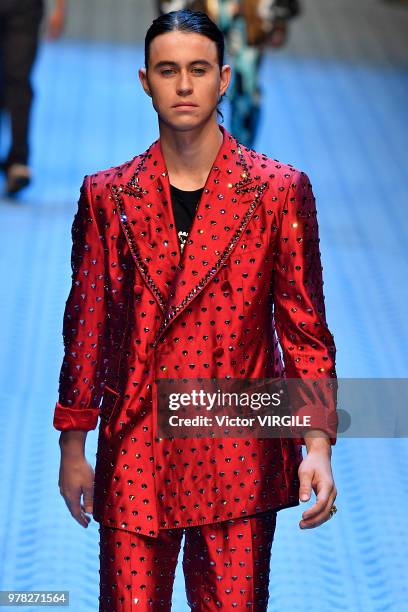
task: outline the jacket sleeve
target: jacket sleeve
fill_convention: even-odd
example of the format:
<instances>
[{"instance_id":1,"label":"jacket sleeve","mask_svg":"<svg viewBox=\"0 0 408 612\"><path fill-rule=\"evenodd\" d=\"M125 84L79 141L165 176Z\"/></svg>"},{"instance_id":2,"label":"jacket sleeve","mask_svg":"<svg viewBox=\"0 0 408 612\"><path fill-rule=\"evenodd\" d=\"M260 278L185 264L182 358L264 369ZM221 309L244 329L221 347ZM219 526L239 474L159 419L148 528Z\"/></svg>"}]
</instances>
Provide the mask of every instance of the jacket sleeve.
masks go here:
<instances>
[{"instance_id":1,"label":"jacket sleeve","mask_svg":"<svg viewBox=\"0 0 408 612\"><path fill-rule=\"evenodd\" d=\"M335 367L336 349L333 336L328 328L326 319L318 224L315 200L309 178L304 172L296 171L287 189L286 197L278 213L273 291L275 325L282 352L285 369L285 379L303 379L302 382L289 381L289 398L293 402L293 406L302 406L299 410L292 409L292 414L302 416L309 415L313 416L308 429L321 429L327 433L332 444L336 444L337 426L336 400L337 396L337 379ZM296 442L305 444L305 440L297 428Z\"/></svg>"},{"instance_id":2,"label":"jacket sleeve","mask_svg":"<svg viewBox=\"0 0 408 612\"><path fill-rule=\"evenodd\" d=\"M72 285L65 307L63 323L64 355L59 378L59 397L55 407L53 424L56 429L61 431L69 429L83 430L87 431L96 428L102 391L103 380L105 321L104 278L104 251L92 205L90 177L86 175L81 188L77 211L72 226L72 250L71 255Z\"/></svg>"}]
</instances>

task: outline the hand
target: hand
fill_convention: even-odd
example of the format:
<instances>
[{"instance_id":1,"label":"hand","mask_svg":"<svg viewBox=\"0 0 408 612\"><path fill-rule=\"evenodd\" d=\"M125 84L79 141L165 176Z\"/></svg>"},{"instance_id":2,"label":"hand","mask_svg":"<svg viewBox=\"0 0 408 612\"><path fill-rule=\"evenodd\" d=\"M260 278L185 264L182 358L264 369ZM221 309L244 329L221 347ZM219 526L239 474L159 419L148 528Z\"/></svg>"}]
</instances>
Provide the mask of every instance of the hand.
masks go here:
<instances>
[{"instance_id":1,"label":"hand","mask_svg":"<svg viewBox=\"0 0 408 612\"><path fill-rule=\"evenodd\" d=\"M309 501L312 487L317 497L316 503L301 514L303 519L299 523L299 528L304 529L313 528L318 526L327 521L330 517L329 513L337 495L337 491L334 481L331 466L331 451L330 447L317 444L308 448L308 453L299 466L298 473L300 481L299 495L300 501Z\"/></svg>"},{"instance_id":2,"label":"hand","mask_svg":"<svg viewBox=\"0 0 408 612\"><path fill-rule=\"evenodd\" d=\"M93 469L84 456L80 457L76 456L62 454L61 459L58 485L59 483L60 492L64 499L72 515L80 525L86 528L92 519L85 513L93 513L93 493L94 473ZM81 503L81 495L83 495L83 503Z\"/></svg>"}]
</instances>

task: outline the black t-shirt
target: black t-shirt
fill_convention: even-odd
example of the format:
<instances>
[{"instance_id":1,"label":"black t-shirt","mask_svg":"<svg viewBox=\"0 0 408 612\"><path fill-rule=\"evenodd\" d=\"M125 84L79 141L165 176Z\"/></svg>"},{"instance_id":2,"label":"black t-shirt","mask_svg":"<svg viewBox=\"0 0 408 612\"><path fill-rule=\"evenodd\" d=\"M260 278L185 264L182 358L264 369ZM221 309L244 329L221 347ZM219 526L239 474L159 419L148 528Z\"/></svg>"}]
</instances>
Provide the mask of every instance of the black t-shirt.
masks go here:
<instances>
[{"instance_id":1,"label":"black t-shirt","mask_svg":"<svg viewBox=\"0 0 408 612\"><path fill-rule=\"evenodd\" d=\"M181 190L170 184L171 195L174 217L180 245L180 250L183 251L184 245L187 239L188 235L195 213L198 204L204 187L193 191L189 191Z\"/></svg>"}]
</instances>

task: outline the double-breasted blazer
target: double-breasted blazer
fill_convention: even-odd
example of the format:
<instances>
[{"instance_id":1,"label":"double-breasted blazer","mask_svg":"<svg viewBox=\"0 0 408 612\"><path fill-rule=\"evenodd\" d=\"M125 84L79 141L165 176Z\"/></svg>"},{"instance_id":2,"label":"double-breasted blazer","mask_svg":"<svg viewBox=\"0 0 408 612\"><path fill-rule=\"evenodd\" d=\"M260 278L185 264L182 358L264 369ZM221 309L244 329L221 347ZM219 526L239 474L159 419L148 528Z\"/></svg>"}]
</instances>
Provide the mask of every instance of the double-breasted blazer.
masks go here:
<instances>
[{"instance_id":1,"label":"double-breasted blazer","mask_svg":"<svg viewBox=\"0 0 408 612\"><path fill-rule=\"evenodd\" d=\"M143 153L125 164L85 177L72 229L72 286L65 308L63 327L65 351L59 379L59 394L54 413L55 429L93 430L100 421L94 485L94 519L106 525L156 537L161 529L199 525L298 505L298 468L301 461L303 438L160 438L157 434L157 378L199 377L225 379L276 377L305 378L335 378L335 343L326 321L315 199L306 173L240 145L222 125L223 142L210 170L184 249L181 254L171 203L169 178L159 138Z\"/></svg>"}]
</instances>

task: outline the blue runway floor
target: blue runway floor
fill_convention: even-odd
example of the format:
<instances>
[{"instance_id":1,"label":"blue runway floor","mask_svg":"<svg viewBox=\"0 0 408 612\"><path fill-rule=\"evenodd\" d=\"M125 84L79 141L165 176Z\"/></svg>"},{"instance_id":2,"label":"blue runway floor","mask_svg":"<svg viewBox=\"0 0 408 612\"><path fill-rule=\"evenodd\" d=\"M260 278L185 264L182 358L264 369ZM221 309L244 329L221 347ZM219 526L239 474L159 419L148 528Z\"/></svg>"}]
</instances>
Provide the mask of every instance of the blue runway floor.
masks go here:
<instances>
[{"instance_id":1,"label":"blue runway floor","mask_svg":"<svg viewBox=\"0 0 408 612\"><path fill-rule=\"evenodd\" d=\"M94 521L86 531L71 518L57 487L59 461L58 432L51 427L62 355L62 315L70 284L70 228L83 175L120 163L145 150L158 135L155 114L138 81L137 68L142 65L142 49L98 44L91 45L63 42L43 45L35 72L37 94L32 135L35 182L18 202L0 201L1 238L0 243L0 351L1 541L1 589L69 590L72 611L95 612L98 607L98 530ZM406 206L408 188L406 156L407 140L408 74L401 68L277 55L269 55L262 68L265 106L257 149L281 161L291 163L309 174L317 198L328 322L337 343L339 377L407 377L407 221ZM338 492L336 517L316 530L299 530L301 507L280 512L272 555L269 611L408 611L406 502L408 491L408 444L403 439L339 439L333 451L333 464ZM187 612L182 574L179 564L174 595L174 611ZM96 432L89 432L87 446L87 459L94 463ZM228 128L228 108L224 104L226 123Z\"/></svg>"}]
</instances>

